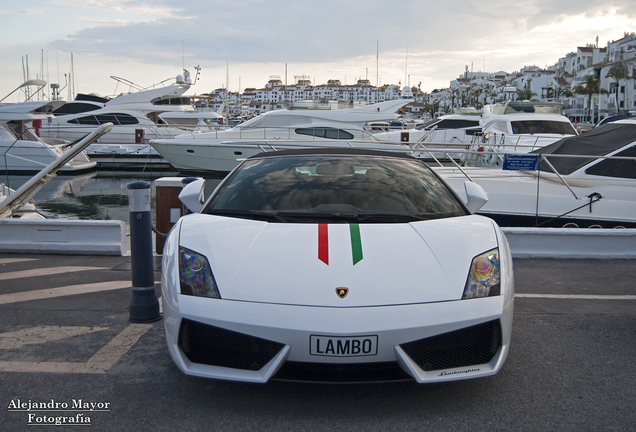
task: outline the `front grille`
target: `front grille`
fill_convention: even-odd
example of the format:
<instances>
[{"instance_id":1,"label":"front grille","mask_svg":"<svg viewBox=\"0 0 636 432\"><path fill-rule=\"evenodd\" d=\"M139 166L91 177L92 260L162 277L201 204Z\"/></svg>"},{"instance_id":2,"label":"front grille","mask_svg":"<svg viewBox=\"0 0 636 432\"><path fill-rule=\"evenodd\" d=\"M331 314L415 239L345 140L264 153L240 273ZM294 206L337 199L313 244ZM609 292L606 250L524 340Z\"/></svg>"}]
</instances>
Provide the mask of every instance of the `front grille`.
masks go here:
<instances>
[{"instance_id":1,"label":"front grille","mask_svg":"<svg viewBox=\"0 0 636 432\"><path fill-rule=\"evenodd\" d=\"M499 319L474 326L435 336L410 342L400 345L404 352L424 371L430 371L462 367L489 363L502 345L501 328Z\"/></svg>"},{"instance_id":2,"label":"front grille","mask_svg":"<svg viewBox=\"0 0 636 432\"><path fill-rule=\"evenodd\" d=\"M213 326L186 319L182 319L179 334L179 347L191 362L195 363L254 371L260 370L266 364L283 348L283 344Z\"/></svg>"},{"instance_id":3,"label":"front grille","mask_svg":"<svg viewBox=\"0 0 636 432\"><path fill-rule=\"evenodd\" d=\"M403 371L396 362L361 363L349 364L293 362L286 362L272 379L274 380L331 383L354 383L375 382L398 381L411 381L414 379Z\"/></svg>"}]
</instances>

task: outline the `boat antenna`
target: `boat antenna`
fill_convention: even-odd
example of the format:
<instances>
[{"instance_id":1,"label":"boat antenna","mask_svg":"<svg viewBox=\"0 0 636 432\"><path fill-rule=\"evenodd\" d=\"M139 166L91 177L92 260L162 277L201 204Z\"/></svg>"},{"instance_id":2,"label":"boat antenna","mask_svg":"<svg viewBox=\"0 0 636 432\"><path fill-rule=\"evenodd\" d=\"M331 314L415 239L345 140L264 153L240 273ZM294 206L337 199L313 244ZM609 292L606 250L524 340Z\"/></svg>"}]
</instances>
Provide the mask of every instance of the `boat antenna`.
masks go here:
<instances>
[{"instance_id":1,"label":"boat antenna","mask_svg":"<svg viewBox=\"0 0 636 432\"><path fill-rule=\"evenodd\" d=\"M69 82L70 83L68 93L69 95L68 100L73 100L75 96L75 87L74 70L74 66L73 53L71 53L71 64Z\"/></svg>"},{"instance_id":2,"label":"boat antenna","mask_svg":"<svg viewBox=\"0 0 636 432\"><path fill-rule=\"evenodd\" d=\"M195 72L196 70L195 77L193 82L195 85L199 78L199 76L201 69L200 65L194 66Z\"/></svg>"},{"instance_id":3,"label":"boat antenna","mask_svg":"<svg viewBox=\"0 0 636 432\"><path fill-rule=\"evenodd\" d=\"M377 40L376 49L376 89L379 88L379 39Z\"/></svg>"},{"instance_id":4,"label":"boat antenna","mask_svg":"<svg viewBox=\"0 0 636 432\"><path fill-rule=\"evenodd\" d=\"M405 85L408 85L407 78L408 60L408 45L406 48L406 52L405 69Z\"/></svg>"}]
</instances>

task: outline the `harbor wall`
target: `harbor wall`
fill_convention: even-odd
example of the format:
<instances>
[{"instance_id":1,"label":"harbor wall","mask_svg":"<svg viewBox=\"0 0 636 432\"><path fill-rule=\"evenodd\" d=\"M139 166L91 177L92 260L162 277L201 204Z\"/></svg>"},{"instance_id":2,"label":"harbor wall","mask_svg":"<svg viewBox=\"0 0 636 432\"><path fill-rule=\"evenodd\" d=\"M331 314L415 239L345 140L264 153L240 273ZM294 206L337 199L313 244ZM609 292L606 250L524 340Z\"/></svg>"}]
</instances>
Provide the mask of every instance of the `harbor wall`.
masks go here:
<instances>
[{"instance_id":1,"label":"harbor wall","mask_svg":"<svg viewBox=\"0 0 636 432\"><path fill-rule=\"evenodd\" d=\"M116 255L120 256L129 255L127 236L127 227L125 222L114 220L99 220L25 219L0 219L0 253L32 253L55 254L88 255Z\"/></svg>"},{"instance_id":2,"label":"harbor wall","mask_svg":"<svg viewBox=\"0 0 636 432\"><path fill-rule=\"evenodd\" d=\"M502 228L510 245L513 258L544 258L567 259L636 259L636 229L587 229L565 228Z\"/></svg>"},{"instance_id":3,"label":"harbor wall","mask_svg":"<svg viewBox=\"0 0 636 432\"><path fill-rule=\"evenodd\" d=\"M111 220L106 221L38 219L32 220L0 219L0 253L21 253L111 255L130 256L126 222ZM636 229L587 229L565 228L507 228L502 228L508 240L514 258L596 259L636 259Z\"/></svg>"}]
</instances>

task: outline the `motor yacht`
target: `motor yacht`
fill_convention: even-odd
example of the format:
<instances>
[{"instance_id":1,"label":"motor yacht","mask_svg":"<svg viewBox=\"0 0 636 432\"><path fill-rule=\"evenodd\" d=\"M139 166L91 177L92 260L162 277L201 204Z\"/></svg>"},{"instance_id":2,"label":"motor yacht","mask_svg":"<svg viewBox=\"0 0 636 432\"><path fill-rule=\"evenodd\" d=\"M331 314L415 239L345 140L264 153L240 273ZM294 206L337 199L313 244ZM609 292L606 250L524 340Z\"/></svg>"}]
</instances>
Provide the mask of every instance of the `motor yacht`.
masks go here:
<instances>
[{"instance_id":1,"label":"motor yacht","mask_svg":"<svg viewBox=\"0 0 636 432\"><path fill-rule=\"evenodd\" d=\"M44 216L37 212L33 199L37 192L41 190L44 186L56 177L58 172L62 171L68 164L82 154L86 148L95 140L107 133L112 129L112 123L107 123L102 125L77 142L67 148L54 159L44 166L32 177L22 184L19 188L15 190L4 184L0 184L0 219L12 218L29 219L44 219Z\"/></svg>"},{"instance_id":2,"label":"motor yacht","mask_svg":"<svg viewBox=\"0 0 636 432\"><path fill-rule=\"evenodd\" d=\"M306 146L351 146L353 142L367 144L377 144L381 141L365 129L365 125L371 122L388 121L398 117L397 110L412 101L412 99L398 99L360 107L345 109L284 109L267 112L233 128L202 133L195 131L178 136L172 139L153 139L149 144L177 169L188 171L204 171L229 172L237 165L239 160L264 151L274 151L281 148L296 148Z\"/></svg>"},{"instance_id":3,"label":"motor yacht","mask_svg":"<svg viewBox=\"0 0 636 432\"><path fill-rule=\"evenodd\" d=\"M0 172L16 174L23 173L36 173L61 156L68 147L68 143L58 140L40 137L41 125L53 118L51 112L63 105L64 101L32 101L0 105ZM90 160L85 152L80 152L58 169L62 173L77 173L95 169L97 163Z\"/></svg>"},{"instance_id":4,"label":"motor yacht","mask_svg":"<svg viewBox=\"0 0 636 432\"><path fill-rule=\"evenodd\" d=\"M65 140L71 142L81 138L102 124L109 122L114 124L113 131L87 148L87 154L102 167L115 166L120 169L129 166L134 167L141 163L147 166L155 166L168 165L148 143L150 139L174 137L188 130L210 130L218 127L217 119L222 118L219 113L211 111L200 112L196 110L184 93L189 90L191 86L189 78L180 75L172 85L123 94L111 99L89 94L80 94L73 100L53 111L54 117L42 127L40 134L44 137Z\"/></svg>"},{"instance_id":5,"label":"motor yacht","mask_svg":"<svg viewBox=\"0 0 636 432\"><path fill-rule=\"evenodd\" d=\"M428 122L419 124L412 128L399 130L392 130L383 134L378 134L378 137L384 140L417 143L449 143L470 144L473 140L475 134L481 134L482 129L480 123L481 111L474 108L454 108L452 114L442 116Z\"/></svg>"},{"instance_id":6,"label":"motor yacht","mask_svg":"<svg viewBox=\"0 0 636 432\"><path fill-rule=\"evenodd\" d=\"M577 130L567 117L562 116L562 103L523 101L512 101L504 103L484 106L480 121L483 137L482 142L472 145L468 148L469 152L464 154L460 159L464 164L471 166L497 166L501 164L502 158L499 153L526 153L550 144L565 137L578 135Z\"/></svg>"},{"instance_id":7,"label":"motor yacht","mask_svg":"<svg viewBox=\"0 0 636 432\"><path fill-rule=\"evenodd\" d=\"M500 167L493 168L473 167L434 167L435 171L461 196L464 192L464 182L468 179L480 185L488 195L488 202L479 212L494 219L502 226L544 226L561 227L565 226L636 227L636 120L620 120L599 127L587 133L569 136L551 144L532 151L523 157L537 156L538 170L504 170Z\"/></svg>"}]
</instances>

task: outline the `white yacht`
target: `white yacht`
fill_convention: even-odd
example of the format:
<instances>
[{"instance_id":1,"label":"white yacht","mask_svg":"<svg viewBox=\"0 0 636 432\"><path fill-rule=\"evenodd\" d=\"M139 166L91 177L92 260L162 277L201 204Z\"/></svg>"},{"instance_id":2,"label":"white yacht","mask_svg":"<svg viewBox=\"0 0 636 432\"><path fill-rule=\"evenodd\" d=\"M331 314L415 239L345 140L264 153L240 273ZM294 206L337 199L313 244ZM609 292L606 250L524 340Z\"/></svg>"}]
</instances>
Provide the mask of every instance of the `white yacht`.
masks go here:
<instances>
[{"instance_id":1,"label":"white yacht","mask_svg":"<svg viewBox=\"0 0 636 432\"><path fill-rule=\"evenodd\" d=\"M102 124L109 122L114 124L113 131L87 148L87 154L101 166L115 165L120 168L130 164L144 163L157 165L168 164L147 144L150 139L174 137L188 130L210 130L219 126L212 121L222 117L214 111L198 112L184 94L191 86L189 79L178 75L176 84L167 86L120 95L112 99L103 98L98 96L81 94L54 111L54 117L44 125L40 132L43 137L65 140L71 142L81 138Z\"/></svg>"},{"instance_id":2,"label":"white yacht","mask_svg":"<svg viewBox=\"0 0 636 432\"><path fill-rule=\"evenodd\" d=\"M464 182L468 179L480 185L488 195L488 202L479 212L493 218L502 226L548 226L559 227L576 225L582 227L596 226L605 227L636 227L636 120L621 120L601 126L581 135L567 137L521 157L537 156L540 162L537 171L504 170L500 168L458 167L434 167L435 171L454 188L460 196L464 193Z\"/></svg>"},{"instance_id":3,"label":"white yacht","mask_svg":"<svg viewBox=\"0 0 636 432\"><path fill-rule=\"evenodd\" d=\"M399 130L392 130L383 134L379 132L378 137L384 140L417 143L441 143L470 144L473 140L475 134L480 135L482 130L480 123L481 111L474 108L453 108L453 114L441 116L435 119L425 123L419 124L412 128Z\"/></svg>"},{"instance_id":4,"label":"white yacht","mask_svg":"<svg viewBox=\"0 0 636 432\"><path fill-rule=\"evenodd\" d=\"M107 133L112 129L112 123L107 123L102 125L74 144L61 153L54 159L45 165L32 177L25 182L16 190L11 189L8 185L0 184L0 218L5 219L11 218L28 219L44 219L44 216L38 212L33 201L33 197L48 183L56 177L58 172L64 169L67 165L78 157L94 140Z\"/></svg>"},{"instance_id":5,"label":"white yacht","mask_svg":"<svg viewBox=\"0 0 636 432\"><path fill-rule=\"evenodd\" d=\"M502 159L501 155L505 153L526 153L550 144L565 137L578 135L576 129L567 117L562 115L562 103L520 101L484 106L480 121L483 137L483 144L474 144L468 149L472 152L464 155L461 159L466 165L475 166L495 166L500 165Z\"/></svg>"},{"instance_id":6,"label":"white yacht","mask_svg":"<svg viewBox=\"0 0 636 432\"><path fill-rule=\"evenodd\" d=\"M27 102L6 104L0 106L0 172L8 172L13 174L38 172L52 162L57 159L66 151L68 144L58 140L41 138L42 124L53 118L51 112L65 103L61 101L33 101ZM65 173L77 173L94 169L97 163L90 160L84 152L80 152L61 167L59 171Z\"/></svg>"},{"instance_id":7,"label":"white yacht","mask_svg":"<svg viewBox=\"0 0 636 432\"><path fill-rule=\"evenodd\" d=\"M238 160L265 151L283 148L296 148L304 146L351 146L354 141L360 145L379 143L378 139L364 128L369 122L388 121L398 117L397 110L412 101L412 99L399 99L350 109L319 109L275 110L260 115L233 128L203 133L195 132L184 134L172 139L156 139L151 141L151 145L155 149L177 169L188 171L206 171L229 172L238 164Z\"/></svg>"}]
</instances>

